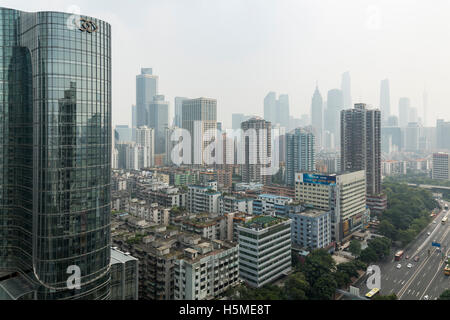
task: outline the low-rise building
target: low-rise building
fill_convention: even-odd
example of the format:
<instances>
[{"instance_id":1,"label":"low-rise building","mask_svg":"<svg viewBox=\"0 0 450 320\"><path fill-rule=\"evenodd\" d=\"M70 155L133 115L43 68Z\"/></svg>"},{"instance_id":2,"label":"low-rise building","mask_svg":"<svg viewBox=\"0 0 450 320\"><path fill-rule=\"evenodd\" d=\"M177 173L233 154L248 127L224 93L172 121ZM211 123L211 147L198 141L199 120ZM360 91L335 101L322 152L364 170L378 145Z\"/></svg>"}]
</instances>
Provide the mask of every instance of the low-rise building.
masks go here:
<instances>
[{"instance_id":1,"label":"low-rise building","mask_svg":"<svg viewBox=\"0 0 450 320\"><path fill-rule=\"evenodd\" d=\"M292 221L292 230L291 234L293 245L297 245L303 248L313 249L319 249L328 247L331 242L331 215L330 211L324 211L310 208L296 213L290 213L289 216Z\"/></svg>"},{"instance_id":2,"label":"low-rise building","mask_svg":"<svg viewBox=\"0 0 450 320\"><path fill-rule=\"evenodd\" d=\"M211 300L218 297L232 286L238 284L239 278L239 263L238 244L229 242L216 240L208 242L202 242L184 249L184 254L175 261L174 283L175 285L175 300Z\"/></svg>"}]
</instances>

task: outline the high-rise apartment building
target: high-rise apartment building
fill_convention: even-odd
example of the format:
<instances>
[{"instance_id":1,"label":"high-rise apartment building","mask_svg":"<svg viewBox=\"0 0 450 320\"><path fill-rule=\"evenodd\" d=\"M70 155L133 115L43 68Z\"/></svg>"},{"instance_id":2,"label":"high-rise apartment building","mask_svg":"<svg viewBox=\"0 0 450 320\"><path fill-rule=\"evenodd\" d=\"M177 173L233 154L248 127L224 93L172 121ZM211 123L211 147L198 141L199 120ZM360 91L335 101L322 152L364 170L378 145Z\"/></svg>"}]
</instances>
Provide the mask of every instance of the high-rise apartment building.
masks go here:
<instances>
[{"instance_id":1,"label":"high-rise apartment building","mask_svg":"<svg viewBox=\"0 0 450 320\"><path fill-rule=\"evenodd\" d=\"M140 156L139 164L139 168L148 168L153 167L154 163L155 149L155 129L144 126L136 129L136 141L137 145L140 145L143 149Z\"/></svg>"},{"instance_id":2,"label":"high-rise apartment building","mask_svg":"<svg viewBox=\"0 0 450 320\"><path fill-rule=\"evenodd\" d=\"M270 184L272 176L270 172L265 172L266 169L270 167L270 164L265 163L267 159L272 159L272 142L271 123L259 117L254 117L241 124L242 133L241 142L241 146L243 153L244 162L241 166L243 182L256 182L266 184Z\"/></svg>"},{"instance_id":3,"label":"high-rise apartment building","mask_svg":"<svg viewBox=\"0 0 450 320\"><path fill-rule=\"evenodd\" d=\"M158 94L158 85L159 77L153 74L153 68L141 68L141 74L136 76L136 127L148 125L149 126L148 120L149 118L149 105L153 102L153 98Z\"/></svg>"},{"instance_id":4,"label":"high-rise apartment building","mask_svg":"<svg viewBox=\"0 0 450 320\"><path fill-rule=\"evenodd\" d=\"M376 195L381 193L381 112L378 110L368 110L365 104L356 104L354 109L345 110L341 112L341 165L343 171L355 171L366 170L367 190L368 194Z\"/></svg>"},{"instance_id":5,"label":"high-rise apartment building","mask_svg":"<svg viewBox=\"0 0 450 320\"><path fill-rule=\"evenodd\" d=\"M182 121L183 125L182 128L188 131L191 137L191 156L192 158L191 163L201 165L212 161L212 155L205 155L205 150L208 145L217 138L217 99L202 98L186 100L182 102Z\"/></svg>"},{"instance_id":6,"label":"high-rise apartment building","mask_svg":"<svg viewBox=\"0 0 450 320\"><path fill-rule=\"evenodd\" d=\"M432 179L441 180L450 180L450 154L441 152L437 153L433 153L433 160Z\"/></svg>"},{"instance_id":7,"label":"high-rise apartment building","mask_svg":"<svg viewBox=\"0 0 450 320\"><path fill-rule=\"evenodd\" d=\"M298 172L310 172L316 170L315 161L315 137L313 133L304 129L299 128L292 133L286 134L286 185L295 185L295 177Z\"/></svg>"},{"instance_id":8,"label":"high-rise apartment building","mask_svg":"<svg viewBox=\"0 0 450 320\"><path fill-rule=\"evenodd\" d=\"M72 14L56 12L29 13L0 7L0 75L0 118L1 143L0 205L0 278L10 277L9 281L23 279L19 291L32 292L27 298L42 300L61 299L108 299L110 295L110 199L112 139L111 114L111 28L109 24L96 18L84 16L71 20ZM81 272L80 290L71 290L66 283L74 269ZM0 296L5 291L0 284ZM69 29L68 20L73 22Z\"/></svg>"}]
</instances>

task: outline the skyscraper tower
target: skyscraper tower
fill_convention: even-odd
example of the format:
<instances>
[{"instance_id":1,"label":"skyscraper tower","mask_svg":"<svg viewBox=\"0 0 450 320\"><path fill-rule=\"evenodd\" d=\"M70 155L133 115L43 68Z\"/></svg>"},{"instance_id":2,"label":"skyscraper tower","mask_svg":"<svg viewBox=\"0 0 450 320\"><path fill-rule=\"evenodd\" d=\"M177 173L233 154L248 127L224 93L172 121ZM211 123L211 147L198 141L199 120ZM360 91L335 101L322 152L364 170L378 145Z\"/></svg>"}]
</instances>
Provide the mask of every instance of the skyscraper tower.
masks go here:
<instances>
[{"instance_id":1,"label":"skyscraper tower","mask_svg":"<svg viewBox=\"0 0 450 320\"><path fill-rule=\"evenodd\" d=\"M265 164L262 158L263 157L271 158L272 154L272 127L271 123L259 117L254 117L241 124L241 128L244 133L254 129L257 136L252 138L251 136L243 135L241 145L244 149L244 164L242 164L242 181L249 183L254 182L266 184L270 184L272 176L270 175L264 175L263 168L270 165Z\"/></svg>"},{"instance_id":2,"label":"skyscraper tower","mask_svg":"<svg viewBox=\"0 0 450 320\"><path fill-rule=\"evenodd\" d=\"M410 99L405 97L399 99L399 116L398 120L399 124L400 127L405 128L407 125L409 121L410 117Z\"/></svg>"},{"instance_id":3,"label":"skyscraper tower","mask_svg":"<svg viewBox=\"0 0 450 320\"><path fill-rule=\"evenodd\" d=\"M390 86L389 81L390 80L386 79L381 81L380 92L380 105L382 120L382 124L385 125L387 124L387 120L388 120L391 114L390 105Z\"/></svg>"},{"instance_id":4,"label":"skyscraper tower","mask_svg":"<svg viewBox=\"0 0 450 320\"><path fill-rule=\"evenodd\" d=\"M159 77L154 75L152 68L141 68L141 74L136 76L136 112L137 120L136 127L145 126L149 126L148 119L149 106L153 101L154 96L158 95L158 85Z\"/></svg>"},{"instance_id":5,"label":"skyscraper tower","mask_svg":"<svg viewBox=\"0 0 450 320\"><path fill-rule=\"evenodd\" d=\"M343 110L341 113L341 166L343 171L355 171L366 170L367 192L368 195L377 195L381 193L381 112L378 110L367 110L365 104L355 104L355 109Z\"/></svg>"},{"instance_id":6,"label":"skyscraper tower","mask_svg":"<svg viewBox=\"0 0 450 320\"><path fill-rule=\"evenodd\" d=\"M191 163L201 165L210 161L209 155L208 157L204 157L204 149L216 138L217 132L217 100L206 98L200 98L196 99L192 99L183 101L182 108L182 128L188 131L191 137L191 153L192 159Z\"/></svg>"},{"instance_id":7,"label":"skyscraper tower","mask_svg":"<svg viewBox=\"0 0 450 320\"><path fill-rule=\"evenodd\" d=\"M340 113L343 109L343 92L338 89L333 89L328 92L327 101L327 107L325 115L324 130L329 131L332 135L335 141L340 141Z\"/></svg>"},{"instance_id":8,"label":"skyscraper tower","mask_svg":"<svg viewBox=\"0 0 450 320\"><path fill-rule=\"evenodd\" d=\"M164 95L155 95L153 101L149 104L148 115L148 127L155 129L155 154L161 154L165 153L165 148L166 144L165 140L166 134L165 130L168 126L169 116L169 107L170 103L166 101Z\"/></svg>"},{"instance_id":9,"label":"skyscraper tower","mask_svg":"<svg viewBox=\"0 0 450 320\"><path fill-rule=\"evenodd\" d=\"M72 14L55 12L28 13L0 7L0 52L2 56L0 67L4 76L0 78L0 111L1 119L0 174L0 278L21 279L21 291L12 299L108 299L110 295L110 222L111 147L112 141L111 114L111 27L107 23L95 18L84 16L74 20ZM68 279L73 271L80 270L80 290L75 290L68 286ZM73 28L68 28L67 21L73 21ZM0 295L4 293L0 285Z\"/></svg>"},{"instance_id":10,"label":"skyscraper tower","mask_svg":"<svg viewBox=\"0 0 450 320\"><path fill-rule=\"evenodd\" d=\"M323 102L322 98L317 85L312 99L311 112L311 124L315 131L316 141L316 145L319 150L323 145L322 139L323 135Z\"/></svg>"},{"instance_id":11,"label":"skyscraper tower","mask_svg":"<svg viewBox=\"0 0 450 320\"><path fill-rule=\"evenodd\" d=\"M304 129L298 128L292 133L288 133L286 136L286 184L293 186L295 185L295 178L297 173L302 172L312 172L316 170L315 161L315 138L313 133Z\"/></svg>"},{"instance_id":12,"label":"skyscraper tower","mask_svg":"<svg viewBox=\"0 0 450 320\"><path fill-rule=\"evenodd\" d=\"M427 117L428 99L428 93L425 91L424 90L423 97L423 118L422 123L423 121L423 126L426 127L427 125Z\"/></svg>"},{"instance_id":13,"label":"skyscraper tower","mask_svg":"<svg viewBox=\"0 0 450 320\"><path fill-rule=\"evenodd\" d=\"M290 109L289 102L289 95L285 94L281 95L280 95L278 101L277 99L276 118L276 123L280 124L280 126L286 128L286 131L289 126L289 120L290 112L289 107Z\"/></svg>"},{"instance_id":14,"label":"skyscraper tower","mask_svg":"<svg viewBox=\"0 0 450 320\"><path fill-rule=\"evenodd\" d=\"M173 126L181 128L182 126L182 105L183 101L187 100L190 98L182 97L175 97L174 114L174 119Z\"/></svg>"},{"instance_id":15,"label":"skyscraper tower","mask_svg":"<svg viewBox=\"0 0 450 320\"><path fill-rule=\"evenodd\" d=\"M345 72L342 76L342 81L341 88L343 96L343 106L341 110L346 109L352 108L351 86L351 79L350 74L349 72Z\"/></svg>"},{"instance_id":16,"label":"skyscraper tower","mask_svg":"<svg viewBox=\"0 0 450 320\"><path fill-rule=\"evenodd\" d=\"M272 123L276 123L277 121L277 96L275 92L269 92L265 98L264 101L264 119Z\"/></svg>"}]
</instances>

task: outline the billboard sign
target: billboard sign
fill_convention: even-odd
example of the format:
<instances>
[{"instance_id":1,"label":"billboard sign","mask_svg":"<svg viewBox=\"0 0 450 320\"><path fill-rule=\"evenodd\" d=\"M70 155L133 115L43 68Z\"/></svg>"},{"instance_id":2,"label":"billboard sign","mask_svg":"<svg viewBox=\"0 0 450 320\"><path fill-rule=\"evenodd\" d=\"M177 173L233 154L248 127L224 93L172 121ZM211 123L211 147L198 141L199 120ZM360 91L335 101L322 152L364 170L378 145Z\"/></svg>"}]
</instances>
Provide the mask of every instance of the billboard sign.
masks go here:
<instances>
[{"instance_id":1,"label":"billboard sign","mask_svg":"<svg viewBox=\"0 0 450 320\"><path fill-rule=\"evenodd\" d=\"M323 175L317 174L299 173L298 175L297 173L296 181L298 182L314 184L325 185L336 185L336 175Z\"/></svg>"}]
</instances>

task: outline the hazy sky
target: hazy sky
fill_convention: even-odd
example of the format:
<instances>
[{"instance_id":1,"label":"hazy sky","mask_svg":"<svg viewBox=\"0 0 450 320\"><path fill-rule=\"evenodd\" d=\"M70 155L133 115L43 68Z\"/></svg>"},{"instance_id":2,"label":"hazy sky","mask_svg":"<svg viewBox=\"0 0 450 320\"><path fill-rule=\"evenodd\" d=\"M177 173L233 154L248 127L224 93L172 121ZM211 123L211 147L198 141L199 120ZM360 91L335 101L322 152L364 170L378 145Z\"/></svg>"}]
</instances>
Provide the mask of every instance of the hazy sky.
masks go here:
<instances>
[{"instance_id":1,"label":"hazy sky","mask_svg":"<svg viewBox=\"0 0 450 320\"><path fill-rule=\"evenodd\" d=\"M0 2L1 6L28 11L50 10L57 11L71 11L74 6L79 7L82 13L105 20L113 26L113 124L131 124L131 105L135 103L135 77L142 67L151 67L160 78L159 89L173 105L173 98L177 96L217 98L218 102L218 120L231 126L231 113L263 114L263 99L269 91L289 94L291 99L291 114L297 117L310 111L311 98L317 81L324 100L329 89L340 88L341 74L347 70L351 73L353 102L363 102L378 107L380 80L389 78L391 86L391 109L397 114L399 97L411 97L412 106L419 108L419 116L422 116L422 96L425 86L429 96L428 125L433 124L436 117L450 119L450 44L450 0L371 0L147 0L71 1L59 0L47 1L7 0Z\"/></svg>"}]
</instances>

